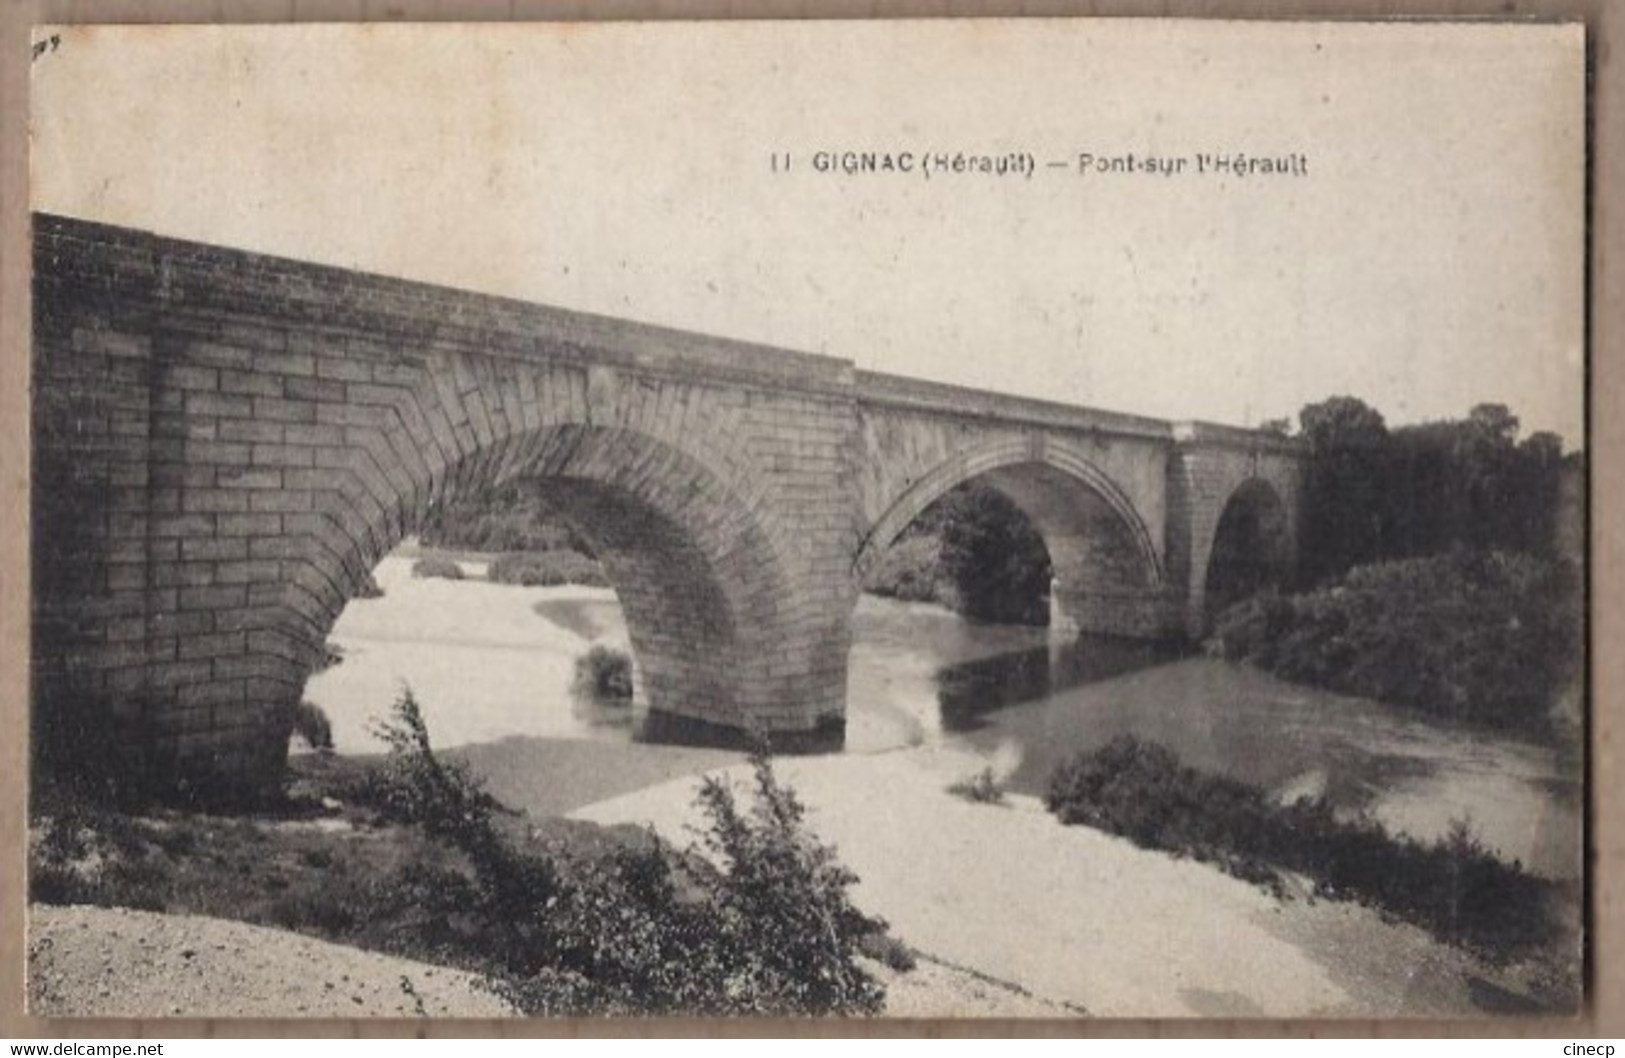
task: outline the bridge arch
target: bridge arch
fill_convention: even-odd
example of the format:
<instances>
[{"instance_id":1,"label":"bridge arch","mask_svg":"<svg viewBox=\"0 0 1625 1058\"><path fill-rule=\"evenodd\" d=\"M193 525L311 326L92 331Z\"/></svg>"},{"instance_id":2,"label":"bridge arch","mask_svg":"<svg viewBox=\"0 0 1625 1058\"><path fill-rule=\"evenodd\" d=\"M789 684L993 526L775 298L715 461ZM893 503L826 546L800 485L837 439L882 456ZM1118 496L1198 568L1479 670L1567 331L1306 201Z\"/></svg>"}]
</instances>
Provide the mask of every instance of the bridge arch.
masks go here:
<instances>
[{"instance_id":1,"label":"bridge arch","mask_svg":"<svg viewBox=\"0 0 1625 1058\"><path fill-rule=\"evenodd\" d=\"M885 549L931 504L960 484L982 478L1009 494L1042 531L1039 495L1056 490L1084 489L1116 517L1142 564L1146 587L1160 586L1163 576L1162 565L1147 525L1125 492L1103 471L1081 453L1041 438L1004 440L984 445L937 465L909 485L873 524L854 560L854 570L861 576ZM1049 517L1050 529L1060 528Z\"/></svg>"},{"instance_id":2,"label":"bridge arch","mask_svg":"<svg viewBox=\"0 0 1625 1058\"><path fill-rule=\"evenodd\" d=\"M876 521L854 559L854 573L860 580L880 555L928 506L957 486L972 481L984 482L1004 494L1022 511L1043 539L1053 568L1051 625L1075 631L1141 631L1164 620L1150 611L1164 593L1164 568L1148 525L1127 493L1104 471L1079 451L1038 437L1008 439L974 448L938 465L912 482Z\"/></svg>"},{"instance_id":3,"label":"bridge arch","mask_svg":"<svg viewBox=\"0 0 1625 1058\"><path fill-rule=\"evenodd\" d=\"M728 738L747 726L778 732L810 726L785 717L785 684L798 681L827 713L839 710L842 687L818 688L785 652L807 637L807 615L796 606L803 573L786 557L782 526L771 510L774 494L749 455L727 445L728 416L721 408L693 409L710 401L701 388L679 383L658 384L560 366L540 367L459 353L428 355L389 369L390 385L350 385L342 402L318 405L331 424L254 424L282 438L251 449L264 468L226 466L216 455L237 456L233 450L197 448L185 472L212 481L209 489L178 489L182 509L213 504L233 510L175 528L196 536L180 541L181 556L213 559L208 576L242 583L195 602L210 609L221 655L171 691L179 702L205 704L216 728L270 756L286 743L286 717L323 657L330 628L382 558L440 505L520 480L538 481L549 504L592 544L618 593L653 729L678 738ZM163 714L187 717L172 705Z\"/></svg>"},{"instance_id":4,"label":"bridge arch","mask_svg":"<svg viewBox=\"0 0 1625 1058\"><path fill-rule=\"evenodd\" d=\"M285 551L282 598L284 659L296 666L288 682L303 685L344 605L360 591L362 578L396 542L417 530L433 505L455 495L473 495L518 479L538 482L552 510L590 541L620 599L644 694L653 711L731 728L743 727L752 715L751 677L771 644L764 640L779 624L778 603L787 595L786 576L775 548L745 499L694 456L635 429L568 423L527 431L502 443L505 450L478 453L435 475L446 487L403 493L381 510L342 485L316 499L318 523Z\"/></svg>"},{"instance_id":5,"label":"bridge arch","mask_svg":"<svg viewBox=\"0 0 1625 1058\"><path fill-rule=\"evenodd\" d=\"M1292 554L1287 505L1276 486L1263 477L1247 477L1231 490L1220 510L1201 577L1204 631L1226 607L1264 589L1284 586L1291 574Z\"/></svg>"}]
</instances>

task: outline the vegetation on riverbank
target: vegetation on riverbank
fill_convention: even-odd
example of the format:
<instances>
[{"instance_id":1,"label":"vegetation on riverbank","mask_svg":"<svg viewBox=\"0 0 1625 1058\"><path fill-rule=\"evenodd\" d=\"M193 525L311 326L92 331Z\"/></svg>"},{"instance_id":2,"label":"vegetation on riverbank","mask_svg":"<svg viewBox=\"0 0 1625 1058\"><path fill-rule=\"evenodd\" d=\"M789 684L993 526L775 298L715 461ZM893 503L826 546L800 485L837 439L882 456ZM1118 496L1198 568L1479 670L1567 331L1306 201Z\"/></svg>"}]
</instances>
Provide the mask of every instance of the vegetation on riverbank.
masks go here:
<instances>
[{"instance_id":1,"label":"vegetation on riverbank","mask_svg":"<svg viewBox=\"0 0 1625 1058\"><path fill-rule=\"evenodd\" d=\"M1139 846L1192 857L1284 896L1289 873L1307 877L1316 896L1362 903L1422 927L1441 940L1463 946L1492 961L1529 960L1534 967L1532 984L1554 1008L1572 1005L1577 996L1573 924L1578 894L1499 859L1478 840L1466 821L1458 821L1444 838L1427 843L1393 832L1369 817L1340 818L1325 799L1303 798L1290 803L1276 802L1262 787L1187 767L1166 747L1124 735L1093 752L1080 753L1057 768L1050 778L1045 803L1063 823L1085 825L1127 838Z\"/></svg>"},{"instance_id":2,"label":"vegetation on riverbank","mask_svg":"<svg viewBox=\"0 0 1625 1058\"><path fill-rule=\"evenodd\" d=\"M459 499L432 512L420 528L419 537L424 546L437 549L485 552L538 552L569 550L592 557L593 549L587 540L554 514L536 484L520 481L490 492Z\"/></svg>"},{"instance_id":3,"label":"vegetation on riverbank","mask_svg":"<svg viewBox=\"0 0 1625 1058\"><path fill-rule=\"evenodd\" d=\"M407 693L379 731L391 747L384 761L363 763L325 754L294 758L295 780L284 803L254 816L222 817L155 809L135 815L47 789L32 804L30 894L36 902L96 904L231 918L478 972L523 1011L534 1014L662 1013L783 1015L878 1012L885 993L858 957L866 951L901 961L881 922L860 913L847 896L856 878L802 826L803 809L793 792L778 782L767 758L758 758L751 799L743 805L726 783L706 779L698 793L708 821L698 849L676 850L645 830L523 817L494 801L462 765L435 757L415 701Z\"/></svg>"},{"instance_id":4,"label":"vegetation on riverbank","mask_svg":"<svg viewBox=\"0 0 1625 1058\"><path fill-rule=\"evenodd\" d=\"M864 590L905 600L937 602L981 622L1047 625L1051 564L1042 538L1014 503L997 490L971 481L947 493L926 509L880 557L865 577Z\"/></svg>"},{"instance_id":5,"label":"vegetation on riverbank","mask_svg":"<svg viewBox=\"0 0 1625 1058\"><path fill-rule=\"evenodd\" d=\"M974 803L991 804L1005 804L1005 790L990 765L971 776L956 781L948 786L947 791L951 794Z\"/></svg>"},{"instance_id":6,"label":"vegetation on riverbank","mask_svg":"<svg viewBox=\"0 0 1625 1058\"><path fill-rule=\"evenodd\" d=\"M450 557L430 554L417 559L412 566L412 576L420 578L435 578L459 581L464 579L464 573L459 563Z\"/></svg>"},{"instance_id":7,"label":"vegetation on riverbank","mask_svg":"<svg viewBox=\"0 0 1625 1058\"><path fill-rule=\"evenodd\" d=\"M504 553L492 559L487 566L487 579L494 583L533 587L537 586L548 587L570 584L595 587L608 587L609 583L599 562L578 551L567 549L554 549L545 551Z\"/></svg>"},{"instance_id":8,"label":"vegetation on riverbank","mask_svg":"<svg viewBox=\"0 0 1625 1058\"><path fill-rule=\"evenodd\" d=\"M1555 707L1564 693L1578 693L1583 644L1579 569L1554 559L1502 552L1457 551L1441 556L1376 563L1355 568L1318 589L1296 595L1263 594L1232 607L1217 619L1211 644L1225 658L1250 663L1287 679L1408 707L1454 721L1539 734L1552 732Z\"/></svg>"},{"instance_id":9,"label":"vegetation on riverbank","mask_svg":"<svg viewBox=\"0 0 1625 1058\"><path fill-rule=\"evenodd\" d=\"M1563 450L1563 438L1541 431L1519 439L1520 421L1505 404L1477 404L1465 417L1390 428L1378 411L1352 396L1336 396L1302 408L1298 419L1310 453L1303 490L1302 571L1306 583L1316 583L1357 566L1381 561L1442 554L1457 549L1547 554L1578 562L1583 544L1583 455Z\"/></svg>"}]
</instances>

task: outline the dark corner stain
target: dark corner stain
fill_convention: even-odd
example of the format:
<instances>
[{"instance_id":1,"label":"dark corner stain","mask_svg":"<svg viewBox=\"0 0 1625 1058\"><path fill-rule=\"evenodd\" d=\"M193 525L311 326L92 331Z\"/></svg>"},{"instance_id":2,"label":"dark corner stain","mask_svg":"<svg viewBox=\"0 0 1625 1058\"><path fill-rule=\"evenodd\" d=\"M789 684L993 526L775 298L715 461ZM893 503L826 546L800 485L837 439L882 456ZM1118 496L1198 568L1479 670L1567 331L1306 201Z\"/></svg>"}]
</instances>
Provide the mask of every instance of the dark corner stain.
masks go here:
<instances>
[{"instance_id":1,"label":"dark corner stain","mask_svg":"<svg viewBox=\"0 0 1625 1058\"><path fill-rule=\"evenodd\" d=\"M1544 1005L1531 998L1509 990L1475 975L1468 975L1466 979L1470 1000L1479 1010L1495 1015L1525 1015L1546 1013L1550 1012Z\"/></svg>"},{"instance_id":2,"label":"dark corner stain","mask_svg":"<svg viewBox=\"0 0 1625 1058\"><path fill-rule=\"evenodd\" d=\"M61 45L61 34L53 34L48 37L33 43L32 48L31 61L37 61L48 52L55 52Z\"/></svg>"}]
</instances>

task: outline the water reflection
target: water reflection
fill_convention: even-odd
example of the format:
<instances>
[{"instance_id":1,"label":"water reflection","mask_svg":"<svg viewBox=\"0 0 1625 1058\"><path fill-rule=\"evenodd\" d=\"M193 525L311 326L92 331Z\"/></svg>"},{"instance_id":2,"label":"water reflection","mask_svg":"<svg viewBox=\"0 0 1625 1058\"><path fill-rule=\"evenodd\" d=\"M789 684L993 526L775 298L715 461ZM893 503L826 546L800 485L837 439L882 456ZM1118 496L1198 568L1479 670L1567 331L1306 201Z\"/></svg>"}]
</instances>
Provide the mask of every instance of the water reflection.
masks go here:
<instances>
[{"instance_id":1,"label":"water reflection","mask_svg":"<svg viewBox=\"0 0 1625 1058\"><path fill-rule=\"evenodd\" d=\"M1011 706L1042 700L1062 691L1171 661L1184 653L1177 645L1136 641L1104 636L1086 636L1068 641L1054 641L1043 646L946 665L937 672L937 698L943 731L965 734L988 726L986 715Z\"/></svg>"},{"instance_id":2,"label":"water reflection","mask_svg":"<svg viewBox=\"0 0 1625 1058\"><path fill-rule=\"evenodd\" d=\"M625 731L638 738L646 713L646 708L641 701L600 695L577 687L572 687L567 691L572 718L588 731L599 730L606 732Z\"/></svg>"}]
</instances>

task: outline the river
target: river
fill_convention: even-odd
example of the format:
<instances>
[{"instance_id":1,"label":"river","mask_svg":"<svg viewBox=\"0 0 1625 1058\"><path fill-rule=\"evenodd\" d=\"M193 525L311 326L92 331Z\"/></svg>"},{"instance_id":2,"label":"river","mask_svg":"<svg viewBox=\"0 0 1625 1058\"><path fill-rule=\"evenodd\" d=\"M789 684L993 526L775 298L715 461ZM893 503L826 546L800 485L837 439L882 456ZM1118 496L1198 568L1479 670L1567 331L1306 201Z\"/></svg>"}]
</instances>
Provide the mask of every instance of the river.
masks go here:
<instances>
[{"instance_id":1,"label":"river","mask_svg":"<svg viewBox=\"0 0 1625 1058\"><path fill-rule=\"evenodd\" d=\"M1578 755L1508 736L1450 726L1372 702L1291 684L1246 667L1142 646L1089 640L1054 642L1045 629L974 624L939 607L864 596L856 608L849 680L846 753L877 755L934 744L975 751L1016 792L1039 794L1056 762L1125 732L1167 744L1189 764L1264 785L1281 798L1321 794L1346 813L1368 812L1393 828L1424 839L1440 836L1456 818L1466 818L1486 845L1548 877L1571 879L1581 875L1581 771ZM411 577L411 558L394 555L376 570L383 598L352 601L331 634L344 660L312 678L305 693L329 715L340 751L373 752L380 747L368 728L407 683L420 698L436 746L456 747L513 788L522 772L528 807L561 810L730 759L727 754L637 744L637 708L598 705L570 691L575 659L595 642L625 647L627 633L612 591L577 587L525 588L485 583L479 563L464 564L471 579L458 582ZM561 742L575 766L542 769L536 762L561 760Z\"/></svg>"}]
</instances>

